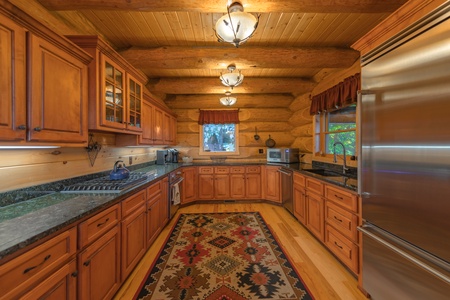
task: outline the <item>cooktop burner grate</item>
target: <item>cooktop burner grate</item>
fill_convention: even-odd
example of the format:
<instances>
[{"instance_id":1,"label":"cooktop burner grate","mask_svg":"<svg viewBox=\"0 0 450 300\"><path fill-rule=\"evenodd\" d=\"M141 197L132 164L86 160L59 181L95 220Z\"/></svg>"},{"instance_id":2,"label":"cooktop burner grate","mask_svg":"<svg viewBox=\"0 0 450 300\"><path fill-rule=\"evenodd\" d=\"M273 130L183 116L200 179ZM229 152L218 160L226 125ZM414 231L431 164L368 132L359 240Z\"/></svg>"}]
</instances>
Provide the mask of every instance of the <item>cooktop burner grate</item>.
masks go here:
<instances>
[{"instance_id":1,"label":"cooktop burner grate","mask_svg":"<svg viewBox=\"0 0 450 300\"><path fill-rule=\"evenodd\" d=\"M78 183L64 188L60 193L119 193L128 189L148 179L146 173L132 173L128 178L119 180L110 180L108 176L98 178L84 182Z\"/></svg>"}]
</instances>

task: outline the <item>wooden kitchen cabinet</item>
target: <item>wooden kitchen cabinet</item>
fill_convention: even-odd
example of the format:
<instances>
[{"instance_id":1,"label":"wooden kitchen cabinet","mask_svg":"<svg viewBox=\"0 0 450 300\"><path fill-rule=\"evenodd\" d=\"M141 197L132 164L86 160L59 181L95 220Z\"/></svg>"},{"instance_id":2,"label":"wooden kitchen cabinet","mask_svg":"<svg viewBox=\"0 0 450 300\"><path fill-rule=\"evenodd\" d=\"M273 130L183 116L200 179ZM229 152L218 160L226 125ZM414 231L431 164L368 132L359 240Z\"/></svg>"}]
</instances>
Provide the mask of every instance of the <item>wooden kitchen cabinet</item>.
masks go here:
<instances>
[{"instance_id":1,"label":"wooden kitchen cabinet","mask_svg":"<svg viewBox=\"0 0 450 300\"><path fill-rule=\"evenodd\" d=\"M181 204L185 204L196 200L197 198L197 168L195 167L183 167L182 170L182 176L184 179L181 183Z\"/></svg>"},{"instance_id":2,"label":"wooden kitchen cabinet","mask_svg":"<svg viewBox=\"0 0 450 300\"><path fill-rule=\"evenodd\" d=\"M158 181L147 188L147 200L146 204L147 214L147 224L146 228L147 232L147 248L151 245L158 235L160 230L163 217L161 216L161 212L162 208L161 207L163 200L162 181Z\"/></svg>"},{"instance_id":3,"label":"wooden kitchen cabinet","mask_svg":"<svg viewBox=\"0 0 450 300\"><path fill-rule=\"evenodd\" d=\"M91 55L94 59L89 65L89 84L90 88L89 93L89 129L91 130L112 132L116 133L139 134L142 132L142 111L143 89L147 81L146 77L142 72L138 71L105 42L97 36L66 36L72 41Z\"/></svg>"},{"instance_id":4,"label":"wooden kitchen cabinet","mask_svg":"<svg viewBox=\"0 0 450 300\"><path fill-rule=\"evenodd\" d=\"M143 190L121 202L123 215L121 227L121 244L122 242L121 253L122 257L121 262L122 266L121 271L122 281L126 279L126 278L144 255L147 249L147 242L146 229L147 225L146 218L146 190Z\"/></svg>"},{"instance_id":5,"label":"wooden kitchen cabinet","mask_svg":"<svg viewBox=\"0 0 450 300\"><path fill-rule=\"evenodd\" d=\"M263 185L264 199L272 201L277 203L281 203L281 187L280 174L277 170L281 167L275 166L266 166L262 169L264 170L262 179L263 181Z\"/></svg>"},{"instance_id":6,"label":"wooden kitchen cabinet","mask_svg":"<svg viewBox=\"0 0 450 300\"><path fill-rule=\"evenodd\" d=\"M162 197L160 207L160 215L159 226L161 230L168 222L169 220L169 182L168 175L161 180Z\"/></svg>"},{"instance_id":7,"label":"wooden kitchen cabinet","mask_svg":"<svg viewBox=\"0 0 450 300\"><path fill-rule=\"evenodd\" d=\"M230 195L232 199L246 200L257 199L261 199L261 172L259 166L239 166L237 167L230 167Z\"/></svg>"},{"instance_id":8,"label":"wooden kitchen cabinet","mask_svg":"<svg viewBox=\"0 0 450 300\"><path fill-rule=\"evenodd\" d=\"M37 286L25 294L19 299L26 300L43 299L52 300L50 299L59 300L77 300L77 265L75 259L70 262L66 264L55 272L50 275L46 278Z\"/></svg>"},{"instance_id":9,"label":"wooden kitchen cabinet","mask_svg":"<svg viewBox=\"0 0 450 300\"><path fill-rule=\"evenodd\" d=\"M306 206L307 212L306 225L309 230L322 242L324 242L325 226L324 219L325 201L323 197L324 183L319 180L314 179L310 178L306 178Z\"/></svg>"},{"instance_id":10,"label":"wooden kitchen cabinet","mask_svg":"<svg viewBox=\"0 0 450 300\"><path fill-rule=\"evenodd\" d=\"M119 288L121 284L121 278L120 274L121 266L120 262L121 258L120 251L121 247L120 238L120 226L117 224L111 229L79 253L78 258L79 282L79 295L80 299L111 299Z\"/></svg>"},{"instance_id":11,"label":"wooden kitchen cabinet","mask_svg":"<svg viewBox=\"0 0 450 300\"><path fill-rule=\"evenodd\" d=\"M294 215L302 224L306 226L307 209L306 200L306 195L305 184L306 180L305 176L299 174L299 173L293 172L293 187Z\"/></svg>"},{"instance_id":12,"label":"wooden kitchen cabinet","mask_svg":"<svg viewBox=\"0 0 450 300\"><path fill-rule=\"evenodd\" d=\"M8 6L0 15L0 33L2 42L0 48L0 57L2 68L0 79L1 88L0 115L0 144L5 145L45 145L70 146L86 146L88 141L87 119L88 65L93 58L72 43L61 37L21 12L17 8L11 13L7 10L12 8ZM10 19L18 20L20 14L20 26Z\"/></svg>"},{"instance_id":13,"label":"wooden kitchen cabinet","mask_svg":"<svg viewBox=\"0 0 450 300\"><path fill-rule=\"evenodd\" d=\"M73 282L71 278L65 277L66 275L70 277L73 274L68 275L72 267L66 268L69 264L69 260L75 256L77 249L77 229L74 227L67 230L53 238L6 263L0 266L0 299L16 299L23 295L25 291L35 288L45 294L47 293L51 286L53 286L60 280L69 285L62 299L72 299L73 292ZM50 279L55 272L60 274L57 276ZM60 278L61 273L65 274L64 279Z\"/></svg>"},{"instance_id":14,"label":"wooden kitchen cabinet","mask_svg":"<svg viewBox=\"0 0 450 300\"><path fill-rule=\"evenodd\" d=\"M230 186L229 167L224 166L216 167L209 166L207 167L198 167L198 199L203 200L224 200L230 198Z\"/></svg>"},{"instance_id":15,"label":"wooden kitchen cabinet","mask_svg":"<svg viewBox=\"0 0 450 300\"><path fill-rule=\"evenodd\" d=\"M2 69L0 73L0 105L0 142L5 141L26 141L26 129L27 125L26 120L26 29L0 13L0 39L2 42L0 45L0 64Z\"/></svg>"}]
</instances>

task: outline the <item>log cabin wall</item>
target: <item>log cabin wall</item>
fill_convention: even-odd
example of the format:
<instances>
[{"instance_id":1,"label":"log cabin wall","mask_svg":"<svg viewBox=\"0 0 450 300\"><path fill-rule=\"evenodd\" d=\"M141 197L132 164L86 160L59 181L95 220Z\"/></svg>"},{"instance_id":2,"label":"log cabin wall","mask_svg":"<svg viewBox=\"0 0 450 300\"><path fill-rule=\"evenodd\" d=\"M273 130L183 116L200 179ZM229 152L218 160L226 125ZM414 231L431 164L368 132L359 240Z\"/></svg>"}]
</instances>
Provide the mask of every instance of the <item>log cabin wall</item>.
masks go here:
<instances>
[{"instance_id":1,"label":"log cabin wall","mask_svg":"<svg viewBox=\"0 0 450 300\"><path fill-rule=\"evenodd\" d=\"M115 147L115 138L114 134L100 133L94 133L93 140L103 145L92 167L87 152L84 148L68 148L4 150L0 150L0 192L4 192L27 187L104 171L112 170L115 161L119 160L123 160L126 166L129 166L130 157L133 165L144 163L156 160L156 150L161 148L153 147L144 147L140 148L130 147Z\"/></svg>"}]
</instances>

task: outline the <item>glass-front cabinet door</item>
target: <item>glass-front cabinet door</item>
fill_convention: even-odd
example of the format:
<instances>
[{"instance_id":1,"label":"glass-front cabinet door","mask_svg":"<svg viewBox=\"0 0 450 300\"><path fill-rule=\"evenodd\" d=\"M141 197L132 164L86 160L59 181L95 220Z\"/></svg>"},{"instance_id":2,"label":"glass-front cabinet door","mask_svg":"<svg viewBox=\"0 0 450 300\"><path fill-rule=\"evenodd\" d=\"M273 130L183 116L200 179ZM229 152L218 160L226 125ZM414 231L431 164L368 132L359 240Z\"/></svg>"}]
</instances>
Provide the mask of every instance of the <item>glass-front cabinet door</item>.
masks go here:
<instances>
[{"instance_id":1,"label":"glass-front cabinet door","mask_svg":"<svg viewBox=\"0 0 450 300\"><path fill-rule=\"evenodd\" d=\"M142 132L142 104L143 94L142 85L136 80L132 76L128 75L127 78L128 85L127 94L128 96L127 101L128 105L127 124L127 129L133 131Z\"/></svg>"},{"instance_id":2,"label":"glass-front cabinet door","mask_svg":"<svg viewBox=\"0 0 450 300\"><path fill-rule=\"evenodd\" d=\"M125 82L125 71L103 56L102 57L103 74L102 87L103 96L101 95L103 101L102 114L102 125L117 128L126 128L126 115Z\"/></svg>"}]
</instances>

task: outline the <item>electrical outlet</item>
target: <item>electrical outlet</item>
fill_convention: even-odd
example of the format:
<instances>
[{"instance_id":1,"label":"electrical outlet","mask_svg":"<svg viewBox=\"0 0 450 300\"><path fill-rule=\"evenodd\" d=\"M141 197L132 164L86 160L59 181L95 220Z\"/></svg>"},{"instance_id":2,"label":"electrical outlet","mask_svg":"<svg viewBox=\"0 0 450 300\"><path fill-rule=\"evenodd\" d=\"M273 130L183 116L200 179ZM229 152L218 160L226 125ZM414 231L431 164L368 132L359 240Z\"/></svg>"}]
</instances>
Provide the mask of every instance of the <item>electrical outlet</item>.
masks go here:
<instances>
[{"instance_id":1,"label":"electrical outlet","mask_svg":"<svg viewBox=\"0 0 450 300\"><path fill-rule=\"evenodd\" d=\"M264 149L259 149L259 154L264 154Z\"/></svg>"},{"instance_id":2,"label":"electrical outlet","mask_svg":"<svg viewBox=\"0 0 450 300\"><path fill-rule=\"evenodd\" d=\"M129 165L132 165L133 161L133 160L132 156L129 156Z\"/></svg>"}]
</instances>

